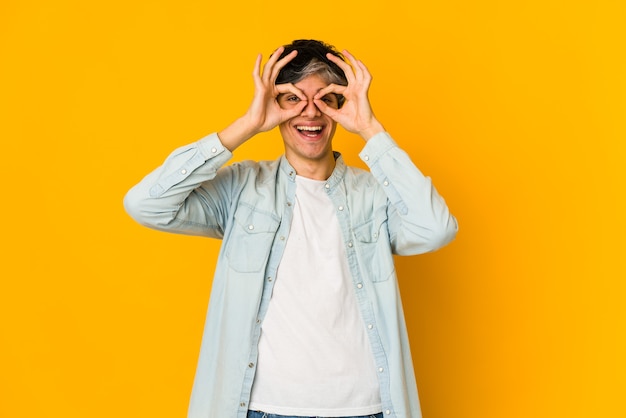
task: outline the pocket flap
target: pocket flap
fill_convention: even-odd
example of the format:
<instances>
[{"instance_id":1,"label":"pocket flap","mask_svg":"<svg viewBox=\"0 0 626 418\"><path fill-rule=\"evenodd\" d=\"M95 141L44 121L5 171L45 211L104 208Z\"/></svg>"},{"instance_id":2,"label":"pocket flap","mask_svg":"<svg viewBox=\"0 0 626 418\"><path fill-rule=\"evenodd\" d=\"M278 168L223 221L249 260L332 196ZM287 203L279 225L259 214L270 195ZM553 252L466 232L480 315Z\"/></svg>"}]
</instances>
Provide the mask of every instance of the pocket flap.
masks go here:
<instances>
[{"instance_id":1,"label":"pocket flap","mask_svg":"<svg viewBox=\"0 0 626 418\"><path fill-rule=\"evenodd\" d=\"M275 232L279 225L279 219L269 213L262 212L257 210L253 207L245 204L240 204L234 216L236 222L242 229L251 234L260 233Z\"/></svg>"}]
</instances>

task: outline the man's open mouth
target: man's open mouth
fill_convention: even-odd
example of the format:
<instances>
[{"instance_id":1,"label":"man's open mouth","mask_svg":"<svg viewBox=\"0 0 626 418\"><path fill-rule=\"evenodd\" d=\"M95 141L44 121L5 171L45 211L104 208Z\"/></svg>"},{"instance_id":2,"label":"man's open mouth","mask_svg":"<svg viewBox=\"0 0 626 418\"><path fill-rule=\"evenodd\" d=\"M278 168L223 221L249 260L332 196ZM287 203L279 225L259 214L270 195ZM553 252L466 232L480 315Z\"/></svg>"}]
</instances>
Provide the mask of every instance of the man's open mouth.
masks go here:
<instances>
[{"instance_id":1,"label":"man's open mouth","mask_svg":"<svg viewBox=\"0 0 626 418\"><path fill-rule=\"evenodd\" d=\"M299 132L302 135L307 137L314 138L318 136L321 132L323 130L323 126L309 126L300 125L296 126L296 128Z\"/></svg>"}]
</instances>

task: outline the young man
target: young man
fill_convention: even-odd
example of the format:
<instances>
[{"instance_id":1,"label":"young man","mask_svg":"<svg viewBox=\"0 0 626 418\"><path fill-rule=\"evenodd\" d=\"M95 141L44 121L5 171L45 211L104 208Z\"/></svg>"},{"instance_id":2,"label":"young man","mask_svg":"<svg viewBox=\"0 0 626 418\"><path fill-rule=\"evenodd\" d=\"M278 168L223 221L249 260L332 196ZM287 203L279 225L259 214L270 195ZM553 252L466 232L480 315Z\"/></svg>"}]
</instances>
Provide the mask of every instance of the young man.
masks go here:
<instances>
[{"instance_id":1,"label":"young man","mask_svg":"<svg viewBox=\"0 0 626 418\"><path fill-rule=\"evenodd\" d=\"M336 417L420 417L420 409L392 254L409 255L433 251L454 239L458 224L435 189L385 131L372 112L367 93L372 78L364 64L344 50L350 65L331 47L319 41L300 40L275 51L261 70L261 55L254 66L255 95L248 111L227 128L173 152L163 164L128 192L124 202L128 213L141 224L161 230L223 239L214 278L197 372L189 410L189 418ZM224 166L235 149L251 137L279 126L286 153L275 161L245 162ZM359 157L370 167L370 172L346 166L340 154L332 151L332 140L337 123L367 141Z\"/></svg>"}]
</instances>

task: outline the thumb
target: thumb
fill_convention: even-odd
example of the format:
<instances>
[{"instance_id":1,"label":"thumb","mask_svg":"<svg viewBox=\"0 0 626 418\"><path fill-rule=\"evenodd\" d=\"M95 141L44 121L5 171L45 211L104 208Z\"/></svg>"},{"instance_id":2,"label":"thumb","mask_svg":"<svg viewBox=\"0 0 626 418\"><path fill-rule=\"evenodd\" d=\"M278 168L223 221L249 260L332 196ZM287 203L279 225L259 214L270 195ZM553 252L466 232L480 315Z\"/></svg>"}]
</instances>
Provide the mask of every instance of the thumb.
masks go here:
<instances>
[{"instance_id":1,"label":"thumb","mask_svg":"<svg viewBox=\"0 0 626 418\"><path fill-rule=\"evenodd\" d=\"M305 100L301 100L297 105L292 108L282 110L282 116L283 121L285 121L295 117L301 114L305 108L308 102Z\"/></svg>"},{"instance_id":2,"label":"thumb","mask_svg":"<svg viewBox=\"0 0 626 418\"><path fill-rule=\"evenodd\" d=\"M341 114L339 110L332 107L327 104L327 103L320 99L314 99L314 102L318 109L323 113L331 117L331 118L337 122L337 119L340 115Z\"/></svg>"}]
</instances>

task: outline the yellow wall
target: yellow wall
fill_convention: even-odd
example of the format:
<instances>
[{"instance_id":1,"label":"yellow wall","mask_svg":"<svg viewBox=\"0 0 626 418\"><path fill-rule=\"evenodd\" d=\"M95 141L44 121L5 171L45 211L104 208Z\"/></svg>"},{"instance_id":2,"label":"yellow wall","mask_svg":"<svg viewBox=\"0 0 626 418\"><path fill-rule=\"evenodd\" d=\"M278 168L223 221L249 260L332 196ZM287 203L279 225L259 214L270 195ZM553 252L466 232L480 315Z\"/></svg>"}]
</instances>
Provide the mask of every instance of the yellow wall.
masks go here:
<instances>
[{"instance_id":1,"label":"yellow wall","mask_svg":"<svg viewBox=\"0 0 626 418\"><path fill-rule=\"evenodd\" d=\"M435 1L367 1L270 2L154 1L4 0L0 6L0 147L2 238L0 273L0 418L183 417L186 410L218 242L155 232L138 226L122 210L123 193L175 148L219 129L246 110L253 90L250 75L257 52L267 54L280 44L302 37L320 38L351 51L368 65L375 78L370 95L378 117L445 196L461 227L457 241L438 253L397 261L425 418L626 417L626 351L624 177L626 126L626 4L621 0ZM243 145L235 158L272 158L282 151L277 131ZM361 141L340 129L334 143L354 165Z\"/></svg>"}]
</instances>

